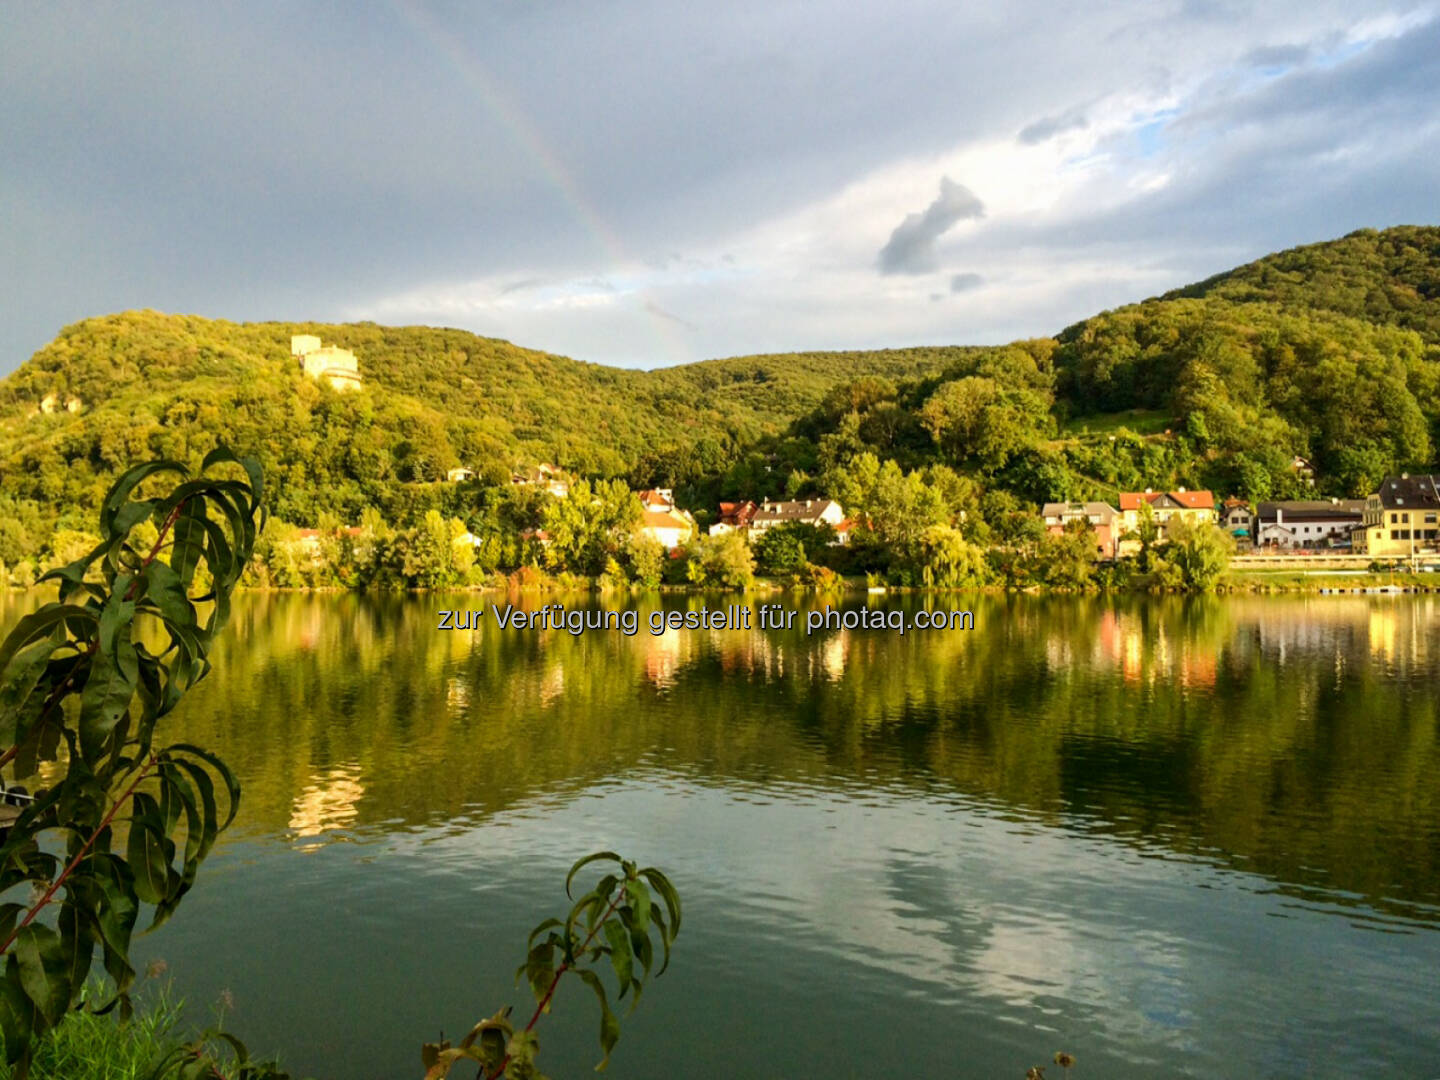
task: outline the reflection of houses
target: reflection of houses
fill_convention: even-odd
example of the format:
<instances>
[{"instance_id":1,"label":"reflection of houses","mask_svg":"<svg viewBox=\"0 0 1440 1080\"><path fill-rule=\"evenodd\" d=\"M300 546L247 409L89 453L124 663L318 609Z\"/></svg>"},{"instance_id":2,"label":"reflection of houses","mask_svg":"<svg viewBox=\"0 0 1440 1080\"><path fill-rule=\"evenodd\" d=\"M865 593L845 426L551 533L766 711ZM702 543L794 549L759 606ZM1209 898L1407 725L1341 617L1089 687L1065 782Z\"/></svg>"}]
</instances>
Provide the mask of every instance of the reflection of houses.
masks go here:
<instances>
[{"instance_id":1,"label":"reflection of houses","mask_svg":"<svg viewBox=\"0 0 1440 1080\"><path fill-rule=\"evenodd\" d=\"M342 765L331 769L308 785L296 799L292 808L288 827L300 837L315 837L332 830L345 828L353 822L358 813L358 804L366 789L359 781L360 771L358 765Z\"/></svg>"},{"instance_id":2,"label":"reflection of houses","mask_svg":"<svg viewBox=\"0 0 1440 1080\"><path fill-rule=\"evenodd\" d=\"M1365 501L1361 527L1353 532L1355 551L1373 556L1404 556L1435 551L1440 540L1440 476L1402 474L1397 477L1386 477L1379 490Z\"/></svg>"},{"instance_id":3,"label":"reflection of houses","mask_svg":"<svg viewBox=\"0 0 1440 1080\"><path fill-rule=\"evenodd\" d=\"M1064 503L1046 503L1042 509L1047 532L1053 535L1062 535L1073 522L1084 522L1094 530L1096 542L1096 557L1112 561L1117 556L1119 533L1116 523L1119 512L1104 502Z\"/></svg>"},{"instance_id":4,"label":"reflection of houses","mask_svg":"<svg viewBox=\"0 0 1440 1080\"><path fill-rule=\"evenodd\" d=\"M338 391L358 390L362 385L357 359L353 351L332 345L322 345L319 337L312 335L294 335L291 339L292 357L297 358L304 374L317 381L325 381Z\"/></svg>"},{"instance_id":5,"label":"reflection of houses","mask_svg":"<svg viewBox=\"0 0 1440 1080\"><path fill-rule=\"evenodd\" d=\"M1362 522L1365 508L1365 500L1331 499L1306 501L1264 502L1258 504L1255 529L1257 542L1261 547L1308 548L1350 546L1351 531Z\"/></svg>"}]
</instances>

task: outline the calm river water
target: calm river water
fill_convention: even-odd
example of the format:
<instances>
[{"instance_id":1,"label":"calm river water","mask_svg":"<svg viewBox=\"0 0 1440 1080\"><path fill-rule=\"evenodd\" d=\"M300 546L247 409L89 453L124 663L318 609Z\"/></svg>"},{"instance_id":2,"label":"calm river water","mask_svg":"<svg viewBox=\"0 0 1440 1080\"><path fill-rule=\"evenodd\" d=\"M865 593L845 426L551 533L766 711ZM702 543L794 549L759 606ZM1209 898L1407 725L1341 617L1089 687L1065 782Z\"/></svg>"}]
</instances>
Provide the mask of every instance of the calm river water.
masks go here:
<instances>
[{"instance_id":1,"label":"calm river water","mask_svg":"<svg viewBox=\"0 0 1440 1080\"><path fill-rule=\"evenodd\" d=\"M1429 597L1158 599L969 598L976 628L937 633L686 630L649 634L435 630L437 609L476 606L477 597L245 596L208 677L168 723L171 737L212 746L237 769L246 790L240 817L172 922L139 945L142 959L162 957L197 1021L228 990L227 1024L257 1049L275 1049L296 1072L328 1079L419 1077L421 1041L465 1029L507 1001L528 1017L528 995L511 982L530 925L564 908L563 875L575 856L605 846L668 870L687 903L673 964L625 1024L609 1073L616 1077L1015 1077L1066 1049L1080 1077L1440 1077L1440 603ZM586 1076L599 1058L595 1002L579 984L564 986L541 1030L541 1067L556 1077ZM34 601L0 596L0 625Z\"/></svg>"}]
</instances>

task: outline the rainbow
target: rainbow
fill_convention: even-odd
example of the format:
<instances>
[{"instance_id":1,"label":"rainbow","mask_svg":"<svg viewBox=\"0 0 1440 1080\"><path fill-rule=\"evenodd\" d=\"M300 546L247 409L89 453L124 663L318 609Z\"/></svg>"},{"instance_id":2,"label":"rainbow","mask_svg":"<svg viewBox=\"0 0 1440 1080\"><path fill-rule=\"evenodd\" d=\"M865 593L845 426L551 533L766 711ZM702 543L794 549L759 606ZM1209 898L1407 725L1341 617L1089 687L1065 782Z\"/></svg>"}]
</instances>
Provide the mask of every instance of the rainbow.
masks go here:
<instances>
[{"instance_id":1,"label":"rainbow","mask_svg":"<svg viewBox=\"0 0 1440 1080\"><path fill-rule=\"evenodd\" d=\"M607 259L618 268L637 262L629 253L617 231L606 223L538 128L504 92L486 70L484 65L415 0L390 0L397 17L439 55L447 59L454 72L471 91L487 113L502 127L517 148L533 163L541 177L554 190ZM666 317L646 288L635 290L648 317L662 357L673 364L688 359L690 350L685 340L674 330L673 317Z\"/></svg>"}]
</instances>

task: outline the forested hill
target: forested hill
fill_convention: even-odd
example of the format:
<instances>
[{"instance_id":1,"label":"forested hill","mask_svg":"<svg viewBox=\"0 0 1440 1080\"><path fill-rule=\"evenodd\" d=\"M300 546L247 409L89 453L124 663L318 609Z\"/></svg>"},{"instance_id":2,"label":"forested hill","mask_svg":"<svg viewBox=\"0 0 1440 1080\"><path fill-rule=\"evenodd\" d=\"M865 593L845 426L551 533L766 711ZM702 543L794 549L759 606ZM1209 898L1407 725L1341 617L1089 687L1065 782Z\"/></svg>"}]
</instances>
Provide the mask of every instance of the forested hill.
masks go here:
<instances>
[{"instance_id":1,"label":"forested hill","mask_svg":"<svg viewBox=\"0 0 1440 1080\"><path fill-rule=\"evenodd\" d=\"M121 464L155 454L195 460L219 440L261 456L274 482L276 512L306 525L326 510L350 518L371 503L403 515L413 485L436 481L457 464L505 478L515 463L553 461L581 474L626 474L643 455L697 453L718 466L739 447L780 431L839 381L868 374L903 379L933 373L970 350L960 348L800 354L727 359L647 372L585 363L452 329L287 323L240 324L143 310L87 319L68 328L0 384L0 514L32 522L71 518L86 525L109 478ZM304 333L356 351L365 388L343 395L305 378L290 354L290 335Z\"/></svg>"},{"instance_id":2,"label":"forested hill","mask_svg":"<svg viewBox=\"0 0 1440 1080\"><path fill-rule=\"evenodd\" d=\"M1362 495L1387 472L1433 467L1440 438L1440 227L1398 227L1283 252L1156 299L1101 313L1056 335L1003 346L792 354L724 359L648 372L587 364L457 330L351 324L236 323L140 311L95 318L72 325L0 384L0 563L38 556L57 526L87 529L109 479L126 463L159 455L195 462L219 441L260 457L272 482L272 512L299 525L356 520L367 505L399 523L432 506L462 515L483 488L504 486L513 465L551 461L577 474L624 476L635 486L668 485L697 508L722 497L859 491L870 460L934 473L977 537L988 519L1020 518L1045 499L1114 498L1118 490L1181 484L1266 499L1310 492L1291 466L1297 455L1313 463L1317 493ZM290 337L301 332L356 351L365 387L345 394L305 378L290 354ZM439 481L457 464L476 470L481 481L466 491Z\"/></svg>"},{"instance_id":3,"label":"forested hill","mask_svg":"<svg viewBox=\"0 0 1440 1080\"><path fill-rule=\"evenodd\" d=\"M1380 231L1364 229L1334 241L1306 245L1280 252L1164 295L1163 300L1181 297L1215 297L1238 303L1264 301L1291 307L1306 307L1414 330L1430 344L1440 344L1440 228L1429 226L1401 226Z\"/></svg>"}]
</instances>

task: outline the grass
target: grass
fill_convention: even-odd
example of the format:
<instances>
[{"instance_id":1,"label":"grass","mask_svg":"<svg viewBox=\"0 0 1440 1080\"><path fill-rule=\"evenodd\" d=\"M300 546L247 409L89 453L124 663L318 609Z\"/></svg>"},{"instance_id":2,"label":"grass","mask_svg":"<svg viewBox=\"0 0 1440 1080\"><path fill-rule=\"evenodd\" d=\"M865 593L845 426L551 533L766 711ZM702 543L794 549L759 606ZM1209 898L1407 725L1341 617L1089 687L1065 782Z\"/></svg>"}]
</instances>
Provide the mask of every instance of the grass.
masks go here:
<instances>
[{"instance_id":1,"label":"grass","mask_svg":"<svg viewBox=\"0 0 1440 1080\"><path fill-rule=\"evenodd\" d=\"M1415 574L1390 572L1372 573L1363 570L1317 573L1284 568L1232 568L1222 577L1222 585L1236 591L1294 591L1317 592L1323 589L1346 589L1397 586L1404 588L1440 589L1440 574L1423 573Z\"/></svg>"},{"instance_id":2,"label":"grass","mask_svg":"<svg viewBox=\"0 0 1440 1080\"><path fill-rule=\"evenodd\" d=\"M30 1080L137 1080L148 1076L162 1056L183 1045L193 1042L197 1035L181 1022L183 1002L173 997L167 984L159 984L146 995L137 995L136 1012L128 1022L119 1021L118 1010L105 1015L75 1010L40 1040L29 1074ZM90 983L82 993L82 1002L94 1004L109 997L101 986ZM0 1054L0 1080L12 1080L14 1073Z\"/></svg>"},{"instance_id":3,"label":"grass","mask_svg":"<svg viewBox=\"0 0 1440 1080\"><path fill-rule=\"evenodd\" d=\"M1100 435L1118 434L1122 429L1138 435L1158 435L1173 426L1173 416L1164 410L1131 409L1115 413L1086 415L1071 417L1060 426L1059 434L1061 439Z\"/></svg>"}]
</instances>

